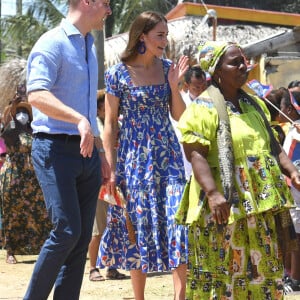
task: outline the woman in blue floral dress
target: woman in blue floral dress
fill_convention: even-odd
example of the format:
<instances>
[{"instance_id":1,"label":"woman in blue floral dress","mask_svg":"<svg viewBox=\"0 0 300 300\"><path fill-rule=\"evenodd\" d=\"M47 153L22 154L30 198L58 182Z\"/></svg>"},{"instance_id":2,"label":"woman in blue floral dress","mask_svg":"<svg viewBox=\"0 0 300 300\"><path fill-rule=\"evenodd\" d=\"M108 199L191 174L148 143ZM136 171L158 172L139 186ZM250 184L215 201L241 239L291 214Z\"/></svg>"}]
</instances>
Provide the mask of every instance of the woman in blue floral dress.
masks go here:
<instances>
[{"instance_id":1,"label":"woman in blue floral dress","mask_svg":"<svg viewBox=\"0 0 300 300\"><path fill-rule=\"evenodd\" d=\"M185 291L187 255L187 229L183 226L175 225L174 218L181 196L185 181L184 170L179 144L169 118L169 110L175 119L179 118L185 108L178 89L178 83L188 66L188 57L181 57L176 66L168 60L160 59L167 44L167 22L163 15L155 12L144 12L133 22L129 35L129 41L120 63L110 68L106 73L106 114L104 130L104 146L106 153L106 157L111 167L111 177L107 187L112 194L116 186L120 187L125 196L127 205L126 209L134 231L133 239L129 238L124 209L114 206L110 208L108 214L108 225L103 235L99 250L98 265L102 267L113 265L117 268L122 268L130 271L135 299L144 299L144 292L146 280L146 273L173 270L175 299L185 299ZM121 127L118 134L118 114L123 116Z\"/></svg>"}]
</instances>

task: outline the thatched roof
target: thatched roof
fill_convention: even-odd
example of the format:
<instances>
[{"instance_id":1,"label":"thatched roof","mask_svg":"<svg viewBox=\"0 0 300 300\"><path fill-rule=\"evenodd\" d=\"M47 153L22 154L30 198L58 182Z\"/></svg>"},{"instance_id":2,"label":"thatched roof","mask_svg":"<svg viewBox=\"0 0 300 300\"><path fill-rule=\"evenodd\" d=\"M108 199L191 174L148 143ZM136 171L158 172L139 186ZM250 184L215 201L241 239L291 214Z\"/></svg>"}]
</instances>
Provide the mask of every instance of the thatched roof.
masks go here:
<instances>
[{"instance_id":1,"label":"thatched roof","mask_svg":"<svg viewBox=\"0 0 300 300\"><path fill-rule=\"evenodd\" d=\"M21 58L16 58L6 62L0 66L0 92L1 90L0 97L0 113L3 112L4 107L9 104L9 103L14 97L16 93L17 87L20 84L25 83L26 77L26 60Z\"/></svg>"},{"instance_id":2,"label":"thatched roof","mask_svg":"<svg viewBox=\"0 0 300 300\"><path fill-rule=\"evenodd\" d=\"M169 45L165 56L175 61L183 54L185 54L196 60L197 52L197 47L202 40L212 40L213 32L213 28L202 22L203 17L193 16L184 17L168 21L169 37L168 35ZM288 28L263 25L218 25L216 32L216 39L221 40L237 42L241 45L245 45L271 36L289 30ZM105 44L105 57L106 67L108 67L119 62L119 55L125 48L128 37L128 33L122 34L106 39Z\"/></svg>"}]
</instances>

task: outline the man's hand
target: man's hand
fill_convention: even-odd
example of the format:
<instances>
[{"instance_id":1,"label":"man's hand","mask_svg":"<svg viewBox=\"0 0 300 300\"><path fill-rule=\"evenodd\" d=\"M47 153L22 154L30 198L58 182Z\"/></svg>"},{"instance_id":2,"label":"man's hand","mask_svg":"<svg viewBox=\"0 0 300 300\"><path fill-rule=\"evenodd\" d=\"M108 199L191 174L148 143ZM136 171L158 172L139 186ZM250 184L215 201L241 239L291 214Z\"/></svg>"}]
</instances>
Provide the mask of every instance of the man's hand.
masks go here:
<instances>
[{"instance_id":1,"label":"man's hand","mask_svg":"<svg viewBox=\"0 0 300 300\"><path fill-rule=\"evenodd\" d=\"M84 157L91 157L92 155L93 150L94 146L94 138L90 124L88 120L84 117L83 117L78 124L78 129L81 137L80 148L80 154Z\"/></svg>"}]
</instances>

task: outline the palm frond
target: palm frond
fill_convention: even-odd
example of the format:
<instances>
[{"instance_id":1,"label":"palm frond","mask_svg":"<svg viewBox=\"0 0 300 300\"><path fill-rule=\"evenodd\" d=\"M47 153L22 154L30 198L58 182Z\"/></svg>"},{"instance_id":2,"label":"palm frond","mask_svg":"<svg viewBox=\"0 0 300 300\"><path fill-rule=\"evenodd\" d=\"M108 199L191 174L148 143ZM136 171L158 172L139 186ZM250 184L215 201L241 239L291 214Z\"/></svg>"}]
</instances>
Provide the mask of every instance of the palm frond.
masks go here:
<instances>
[{"instance_id":1,"label":"palm frond","mask_svg":"<svg viewBox=\"0 0 300 300\"><path fill-rule=\"evenodd\" d=\"M56 26L60 21L63 16L62 12L58 9L58 8L62 2L61 0L35 0L28 6L27 13L31 14L41 22L46 24L47 27L51 28Z\"/></svg>"}]
</instances>

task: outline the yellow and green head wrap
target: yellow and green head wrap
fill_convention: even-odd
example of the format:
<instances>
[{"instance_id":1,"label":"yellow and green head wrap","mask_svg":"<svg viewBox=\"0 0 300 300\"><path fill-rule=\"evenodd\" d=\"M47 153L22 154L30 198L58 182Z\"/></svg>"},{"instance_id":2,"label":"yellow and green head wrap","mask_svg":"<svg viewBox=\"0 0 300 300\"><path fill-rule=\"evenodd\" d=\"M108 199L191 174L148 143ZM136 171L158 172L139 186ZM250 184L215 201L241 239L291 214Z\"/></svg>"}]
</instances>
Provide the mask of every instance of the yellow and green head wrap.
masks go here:
<instances>
[{"instance_id":1,"label":"yellow and green head wrap","mask_svg":"<svg viewBox=\"0 0 300 300\"><path fill-rule=\"evenodd\" d=\"M208 41L198 47L199 52L199 61L200 67L211 75L213 75L215 71L215 69L221 57L226 51L228 48L234 45L240 47L235 43L224 41Z\"/></svg>"}]
</instances>

